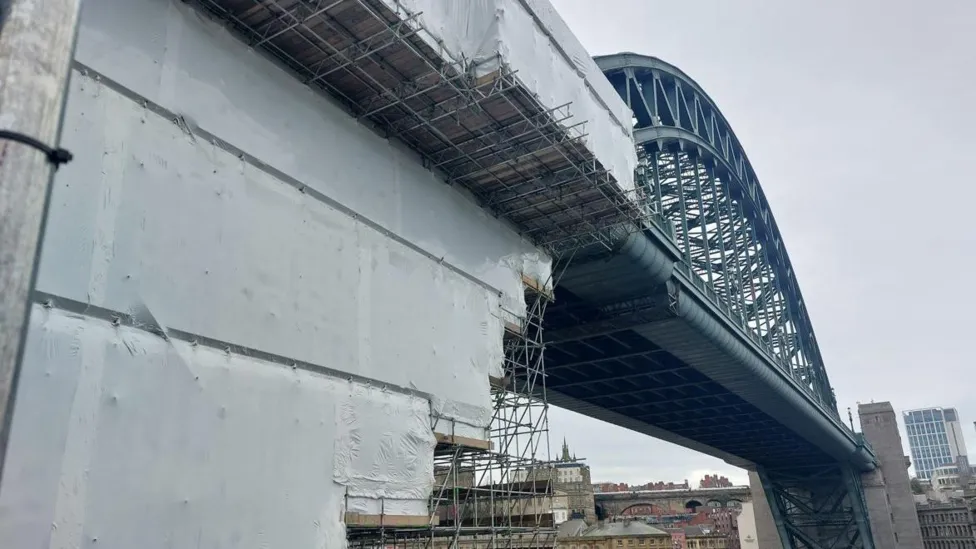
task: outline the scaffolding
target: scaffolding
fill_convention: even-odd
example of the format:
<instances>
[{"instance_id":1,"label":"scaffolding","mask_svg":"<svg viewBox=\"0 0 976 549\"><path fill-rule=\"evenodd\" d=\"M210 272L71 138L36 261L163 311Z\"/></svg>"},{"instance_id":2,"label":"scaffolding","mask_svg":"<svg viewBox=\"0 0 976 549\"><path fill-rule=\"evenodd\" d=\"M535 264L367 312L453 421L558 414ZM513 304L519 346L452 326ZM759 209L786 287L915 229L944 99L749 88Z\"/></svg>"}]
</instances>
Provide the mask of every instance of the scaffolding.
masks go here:
<instances>
[{"instance_id":1,"label":"scaffolding","mask_svg":"<svg viewBox=\"0 0 976 549\"><path fill-rule=\"evenodd\" d=\"M484 75L479 65L465 59L455 59L437 45L440 39L421 24L418 15L395 3L395 10L382 0L191 0L224 22L252 47L265 51L303 82L332 96L355 118L390 139L398 140L420 154L425 166L440 173L448 183L468 190L482 207L510 222L529 240L559 258L587 245L613 245L622 229L636 231L647 216L646 201L639 200L640 189L625 191L585 145L587 120L574 120L569 104L548 106L524 86L502 58L490 60L493 70Z\"/></svg>"},{"instance_id":2,"label":"scaffolding","mask_svg":"<svg viewBox=\"0 0 976 549\"><path fill-rule=\"evenodd\" d=\"M461 186L486 210L512 224L525 237L564 265L581 249L610 249L626 233L642 230L658 215L648 209L644 184L627 192L586 146L586 120L574 120L568 105L547 106L525 86L501 58L493 59L490 72L464 59L455 59L438 46L440 40L421 24L419 16L392 0L191 0L216 17L253 48L264 51L309 86L326 92L362 123L418 152L425 166L441 175L448 184ZM347 513L345 520L350 548L485 548L538 549L554 547L553 487L549 448L544 360L543 319L554 283L523 277L526 311L517 321L505 324L503 377L490 380L494 406L488 441L459 435L450 419L432 414L432 429L435 434L435 484L426 516L358 515Z\"/></svg>"},{"instance_id":3,"label":"scaffolding","mask_svg":"<svg viewBox=\"0 0 976 549\"><path fill-rule=\"evenodd\" d=\"M462 547L468 549L550 549L555 545L552 468L549 462L548 409L545 393L543 326L542 318L552 295L538 284L526 282L526 316L518 323L507 323L505 331L505 355L502 376L489 378L494 408L487 441L455 434L456 421L432 412L432 426L437 442L434 452L435 483L429 502L429 515L411 525L405 525L394 516L390 522L355 524L347 520L347 537L350 548L373 549L434 549Z\"/></svg>"}]
</instances>

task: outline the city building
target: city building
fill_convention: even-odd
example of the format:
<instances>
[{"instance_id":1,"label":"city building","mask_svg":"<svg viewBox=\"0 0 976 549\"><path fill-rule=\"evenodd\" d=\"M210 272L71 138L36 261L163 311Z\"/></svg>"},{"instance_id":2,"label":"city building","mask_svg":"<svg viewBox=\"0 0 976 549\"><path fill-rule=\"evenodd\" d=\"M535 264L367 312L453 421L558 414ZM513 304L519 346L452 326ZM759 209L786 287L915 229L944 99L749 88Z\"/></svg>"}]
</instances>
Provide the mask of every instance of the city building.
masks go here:
<instances>
[{"instance_id":1,"label":"city building","mask_svg":"<svg viewBox=\"0 0 976 549\"><path fill-rule=\"evenodd\" d=\"M947 502L933 502L921 503L916 506L921 530L924 549L976 549L976 538L973 512L964 500L958 499Z\"/></svg>"},{"instance_id":2,"label":"city building","mask_svg":"<svg viewBox=\"0 0 976 549\"><path fill-rule=\"evenodd\" d=\"M589 466L571 454L568 445L564 439L560 457L554 465L553 478L553 485L555 490L566 495L566 504L570 518L581 518L591 523L596 522L594 495Z\"/></svg>"},{"instance_id":3,"label":"city building","mask_svg":"<svg viewBox=\"0 0 976 549\"><path fill-rule=\"evenodd\" d=\"M602 482L593 484L594 493L611 493L628 491L629 487L626 483L619 483Z\"/></svg>"},{"instance_id":4,"label":"city building","mask_svg":"<svg viewBox=\"0 0 976 549\"><path fill-rule=\"evenodd\" d=\"M952 464L937 467L933 470L929 480L932 490L938 492L961 490L963 487L961 480L960 467L956 464Z\"/></svg>"},{"instance_id":5,"label":"city building","mask_svg":"<svg viewBox=\"0 0 976 549\"><path fill-rule=\"evenodd\" d=\"M521 471L515 475L516 481L542 481L551 479L554 493L558 495L553 502L553 518L556 525L570 519L583 519L590 524L596 523L594 488L591 479L589 466L572 454L566 441L564 440L559 458L548 468Z\"/></svg>"},{"instance_id":6,"label":"city building","mask_svg":"<svg viewBox=\"0 0 976 549\"><path fill-rule=\"evenodd\" d=\"M669 533L639 521L620 521L616 522L600 521L592 526L587 526L586 522L579 519L574 519L560 526L556 536L556 549L672 549L672 537Z\"/></svg>"},{"instance_id":7,"label":"city building","mask_svg":"<svg viewBox=\"0 0 976 549\"><path fill-rule=\"evenodd\" d=\"M700 537L706 534L708 539L716 540L722 536L723 542L712 541L712 548L739 549L742 545L739 524L742 507L710 507L704 506L698 511L688 511L684 513L661 513L646 515L639 518L625 513L622 517L637 520L641 520L665 531L672 535L674 546L679 549L686 548L686 530L692 534ZM754 542L755 529L754 525L746 525L746 533L753 535ZM750 512L746 519L752 521L751 506L751 501L748 501ZM707 540L701 547L708 547Z\"/></svg>"},{"instance_id":8,"label":"city building","mask_svg":"<svg viewBox=\"0 0 976 549\"><path fill-rule=\"evenodd\" d=\"M732 487L733 485L732 481L726 477L715 474L713 475L705 475L699 482L699 488L713 488Z\"/></svg>"},{"instance_id":9,"label":"city building","mask_svg":"<svg viewBox=\"0 0 976 549\"><path fill-rule=\"evenodd\" d=\"M552 506L553 524L558 525L570 519L570 515L568 501L568 497L565 492L558 490L553 490Z\"/></svg>"},{"instance_id":10,"label":"city building","mask_svg":"<svg viewBox=\"0 0 976 549\"><path fill-rule=\"evenodd\" d=\"M935 407L923 409L903 411L903 419L908 438L911 457L917 476L922 479L928 480L937 467L953 464L958 456L967 456L961 423L956 409Z\"/></svg>"},{"instance_id":11,"label":"city building","mask_svg":"<svg viewBox=\"0 0 976 549\"><path fill-rule=\"evenodd\" d=\"M733 538L713 527L706 525L695 525L684 528L685 549L735 549L738 545L738 538Z\"/></svg>"},{"instance_id":12,"label":"city building","mask_svg":"<svg viewBox=\"0 0 976 549\"><path fill-rule=\"evenodd\" d=\"M665 528L664 530L670 534L672 538L672 549L686 549L685 531L683 527L678 528Z\"/></svg>"},{"instance_id":13,"label":"city building","mask_svg":"<svg viewBox=\"0 0 976 549\"><path fill-rule=\"evenodd\" d=\"M740 508L720 508L718 509L711 509L707 512L707 516L713 527L714 533L719 534L724 537L726 541L721 547L728 549L739 549L740 545L740 537L738 527L740 512Z\"/></svg>"},{"instance_id":14,"label":"city building","mask_svg":"<svg viewBox=\"0 0 976 549\"><path fill-rule=\"evenodd\" d=\"M952 500L958 500L962 499L971 500L976 492L976 485L973 468L969 464L968 458L960 455L954 464L938 467L933 470L931 478L927 481L919 481L919 488L916 503L937 502L946 503Z\"/></svg>"}]
</instances>

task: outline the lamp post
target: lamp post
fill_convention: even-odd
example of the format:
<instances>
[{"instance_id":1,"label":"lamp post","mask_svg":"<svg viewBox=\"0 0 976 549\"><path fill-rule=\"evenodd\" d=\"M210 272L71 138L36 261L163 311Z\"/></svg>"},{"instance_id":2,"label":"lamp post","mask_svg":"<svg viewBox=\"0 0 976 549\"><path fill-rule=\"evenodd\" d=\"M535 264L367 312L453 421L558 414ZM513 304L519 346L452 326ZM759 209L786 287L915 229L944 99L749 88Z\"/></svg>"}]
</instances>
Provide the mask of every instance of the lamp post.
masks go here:
<instances>
[{"instance_id":1,"label":"lamp post","mask_svg":"<svg viewBox=\"0 0 976 549\"><path fill-rule=\"evenodd\" d=\"M0 482L2 477L29 311L29 302L35 279L39 245L42 237L52 177L58 165L70 160L70 154L57 148L71 60L73 53L81 0L0 0Z\"/></svg>"}]
</instances>

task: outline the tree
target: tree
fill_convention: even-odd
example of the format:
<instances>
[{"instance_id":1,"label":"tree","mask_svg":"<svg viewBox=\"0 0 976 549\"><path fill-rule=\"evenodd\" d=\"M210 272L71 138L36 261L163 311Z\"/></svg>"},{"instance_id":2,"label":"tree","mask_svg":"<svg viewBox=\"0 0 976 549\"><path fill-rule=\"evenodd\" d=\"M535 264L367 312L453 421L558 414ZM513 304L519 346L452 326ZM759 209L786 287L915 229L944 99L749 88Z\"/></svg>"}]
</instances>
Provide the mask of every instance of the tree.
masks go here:
<instances>
[{"instance_id":1,"label":"tree","mask_svg":"<svg viewBox=\"0 0 976 549\"><path fill-rule=\"evenodd\" d=\"M920 495L924 494L924 489L920 480L916 477L912 477L910 480L910 484L911 490L913 494Z\"/></svg>"}]
</instances>

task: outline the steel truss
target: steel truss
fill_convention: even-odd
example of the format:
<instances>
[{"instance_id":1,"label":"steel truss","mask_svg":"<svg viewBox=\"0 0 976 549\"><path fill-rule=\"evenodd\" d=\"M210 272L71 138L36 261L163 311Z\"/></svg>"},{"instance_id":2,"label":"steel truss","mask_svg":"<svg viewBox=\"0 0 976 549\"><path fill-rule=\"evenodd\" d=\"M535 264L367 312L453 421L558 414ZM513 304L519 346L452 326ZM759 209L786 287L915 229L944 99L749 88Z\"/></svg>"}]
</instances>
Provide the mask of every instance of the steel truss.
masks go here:
<instances>
[{"instance_id":1,"label":"steel truss","mask_svg":"<svg viewBox=\"0 0 976 549\"><path fill-rule=\"evenodd\" d=\"M635 133L641 166L639 179L650 209L666 219L673 228L674 239L684 257L684 270L727 314L766 349L770 360L787 372L836 419L839 414L807 312L787 254L757 178L730 126L708 96L681 71L659 60L642 56L623 54L596 59L615 87L636 115Z\"/></svg>"},{"instance_id":2,"label":"steel truss","mask_svg":"<svg viewBox=\"0 0 976 549\"><path fill-rule=\"evenodd\" d=\"M758 472L783 547L801 549L824 549L841 548L874 549L864 494L860 481L860 475L848 466L833 464L813 472L781 471L769 470L759 467Z\"/></svg>"}]
</instances>

